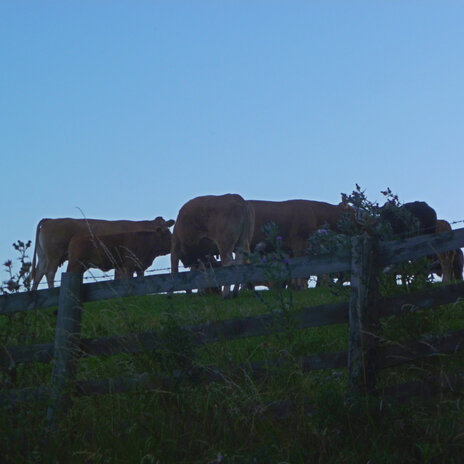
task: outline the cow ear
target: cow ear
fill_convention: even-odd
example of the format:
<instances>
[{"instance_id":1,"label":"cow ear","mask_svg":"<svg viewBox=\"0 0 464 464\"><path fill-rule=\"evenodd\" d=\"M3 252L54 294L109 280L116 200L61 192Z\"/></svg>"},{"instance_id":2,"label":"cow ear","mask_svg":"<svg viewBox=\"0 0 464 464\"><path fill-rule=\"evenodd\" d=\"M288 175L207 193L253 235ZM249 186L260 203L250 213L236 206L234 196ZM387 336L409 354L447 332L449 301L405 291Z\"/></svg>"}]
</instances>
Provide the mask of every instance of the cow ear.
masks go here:
<instances>
[{"instance_id":1,"label":"cow ear","mask_svg":"<svg viewBox=\"0 0 464 464\"><path fill-rule=\"evenodd\" d=\"M171 220L173 219L166 221L165 220L165 225L166 227L170 227L174 225L175 224L175 220Z\"/></svg>"}]
</instances>

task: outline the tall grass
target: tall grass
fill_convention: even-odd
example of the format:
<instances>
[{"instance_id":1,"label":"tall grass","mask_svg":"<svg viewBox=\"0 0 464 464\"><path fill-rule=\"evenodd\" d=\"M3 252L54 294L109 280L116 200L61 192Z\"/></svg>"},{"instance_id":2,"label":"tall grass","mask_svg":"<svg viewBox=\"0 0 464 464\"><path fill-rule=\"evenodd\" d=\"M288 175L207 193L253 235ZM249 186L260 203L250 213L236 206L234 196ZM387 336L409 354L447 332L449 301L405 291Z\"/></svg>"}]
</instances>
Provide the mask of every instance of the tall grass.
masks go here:
<instances>
[{"instance_id":1,"label":"tall grass","mask_svg":"<svg viewBox=\"0 0 464 464\"><path fill-rule=\"evenodd\" d=\"M346 289L335 295L326 287L297 292L275 290L260 293L244 292L237 299L225 301L219 297L176 294L170 299L161 294L84 304L82 331L83 338L156 330L161 334L161 348L155 353L85 358L79 361L78 380L147 373L165 377L175 369L185 372L197 367L208 369L215 365L221 369L221 379L209 382L178 379L168 383L160 381L151 391L75 397L72 407L62 419L56 432L45 436L45 404L3 404L0 422L0 462L11 463L365 463L462 463L464 454L464 405L461 391L444 397L413 398L401 403L392 398L368 397L346 397L346 369L304 372L298 362L300 355L347 350L348 332L345 324L300 330L290 330L272 335L199 346L193 345L181 327L205 322L259 314L279 310L285 327L292 329L291 314L302 307L347 299ZM438 334L464 327L464 304L458 303L428 311L420 311L382 321L382 344L400 343L429 334ZM0 340L3 345L44 342L53 340L55 318L53 309L0 318ZM382 386L414 379L426 379L428 375L463 368L464 355L455 353L385 370L378 378ZM3 388L48 384L51 370L49 365L29 364L2 373ZM285 358L287 363L253 377L248 366L254 361L272 362L275 358Z\"/></svg>"}]
</instances>

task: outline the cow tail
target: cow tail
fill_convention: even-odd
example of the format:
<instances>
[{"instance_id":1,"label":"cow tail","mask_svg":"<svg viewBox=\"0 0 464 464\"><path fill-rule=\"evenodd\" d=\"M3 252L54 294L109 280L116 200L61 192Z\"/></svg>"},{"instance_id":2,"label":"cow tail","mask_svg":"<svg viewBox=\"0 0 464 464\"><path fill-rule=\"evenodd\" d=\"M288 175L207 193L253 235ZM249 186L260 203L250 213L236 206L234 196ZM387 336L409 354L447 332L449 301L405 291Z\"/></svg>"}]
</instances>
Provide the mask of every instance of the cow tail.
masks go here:
<instances>
[{"instance_id":1,"label":"cow tail","mask_svg":"<svg viewBox=\"0 0 464 464\"><path fill-rule=\"evenodd\" d=\"M30 277L31 275L31 279L33 282L35 278L36 266L36 262L37 250L39 239L40 230L41 230L43 223L49 220L48 218L43 218L38 224L36 230L35 242L34 247L33 257L31 271Z\"/></svg>"}]
</instances>

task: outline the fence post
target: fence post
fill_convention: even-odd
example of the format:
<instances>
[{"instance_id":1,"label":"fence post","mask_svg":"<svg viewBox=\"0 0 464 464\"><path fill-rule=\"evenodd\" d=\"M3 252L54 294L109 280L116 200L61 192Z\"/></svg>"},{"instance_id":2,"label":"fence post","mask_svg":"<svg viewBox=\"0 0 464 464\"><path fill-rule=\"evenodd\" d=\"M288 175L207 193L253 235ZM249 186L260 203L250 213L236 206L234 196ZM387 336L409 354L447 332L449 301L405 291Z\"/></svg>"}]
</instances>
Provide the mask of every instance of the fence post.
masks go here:
<instances>
[{"instance_id":1,"label":"fence post","mask_svg":"<svg viewBox=\"0 0 464 464\"><path fill-rule=\"evenodd\" d=\"M375 387L376 377L375 369L379 322L376 301L378 294L378 284L373 254L374 250L374 240L365 233L363 235L352 237L351 289L349 307L349 334L348 363L349 389L351 393L372 391Z\"/></svg>"},{"instance_id":2,"label":"fence post","mask_svg":"<svg viewBox=\"0 0 464 464\"><path fill-rule=\"evenodd\" d=\"M79 345L81 326L82 307L81 303L82 285L82 274L67 272L62 274L59 298L57 321L54 346L54 355L50 394L50 402L47 411L47 429L51 431L57 429L57 415L64 413L70 405L70 394L75 377L77 356Z\"/></svg>"}]
</instances>

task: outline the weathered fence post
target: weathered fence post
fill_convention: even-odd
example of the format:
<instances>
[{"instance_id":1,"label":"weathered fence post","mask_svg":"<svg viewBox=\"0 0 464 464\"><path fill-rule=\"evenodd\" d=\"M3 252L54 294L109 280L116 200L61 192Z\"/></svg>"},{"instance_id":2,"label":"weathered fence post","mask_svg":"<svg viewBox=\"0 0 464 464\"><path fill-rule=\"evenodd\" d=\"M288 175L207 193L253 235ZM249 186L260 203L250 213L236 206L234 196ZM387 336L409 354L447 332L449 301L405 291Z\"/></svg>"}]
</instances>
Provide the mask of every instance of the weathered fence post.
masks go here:
<instances>
[{"instance_id":1,"label":"weathered fence post","mask_svg":"<svg viewBox=\"0 0 464 464\"><path fill-rule=\"evenodd\" d=\"M374 240L366 234L352 238L351 292L349 306L349 336L348 359L349 391L353 393L371 391L375 386L376 376L375 372L378 324L378 314L376 306L376 301L378 293L378 284L373 254L374 250Z\"/></svg>"},{"instance_id":2,"label":"weathered fence post","mask_svg":"<svg viewBox=\"0 0 464 464\"><path fill-rule=\"evenodd\" d=\"M54 430L57 426L57 416L66 411L70 404L70 396L72 385L75 379L76 363L80 337L82 309L81 301L82 285L82 274L78 273L62 273L54 347L54 357L51 384L50 402L47 412L47 430Z\"/></svg>"}]
</instances>

